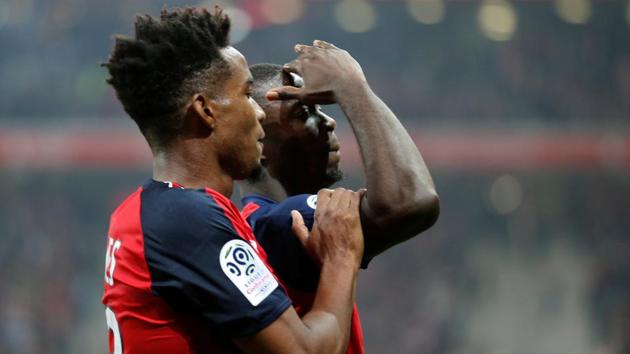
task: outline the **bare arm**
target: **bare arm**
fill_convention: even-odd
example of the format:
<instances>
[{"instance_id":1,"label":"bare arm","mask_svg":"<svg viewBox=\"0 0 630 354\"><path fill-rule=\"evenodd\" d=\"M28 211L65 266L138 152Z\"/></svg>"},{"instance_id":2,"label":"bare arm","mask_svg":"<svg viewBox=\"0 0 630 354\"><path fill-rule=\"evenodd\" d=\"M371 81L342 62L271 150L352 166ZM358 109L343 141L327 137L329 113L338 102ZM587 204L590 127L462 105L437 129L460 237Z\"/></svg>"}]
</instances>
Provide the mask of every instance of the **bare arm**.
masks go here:
<instances>
[{"instance_id":1,"label":"bare arm","mask_svg":"<svg viewBox=\"0 0 630 354\"><path fill-rule=\"evenodd\" d=\"M351 325L351 318L360 261L363 253L363 241L358 210L361 197L359 193L343 189L333 191L323 190L318 193L318 206L315 213L315 222L310 236L299 213L293 212L293 229L310 254L321 263L321 273L317 293L311 310L301 320L293 308L289 308L277 320L254 336L234 340L236 344L247 353L327 353L344 353L347 348Z\"/></svg>"},{"instance_id":2,"label":"bare arm","mask_svg":"<svg viewBox=\"0 0 630 354\"><path fill-rule=\"evenodd\" d=\"M427 229L435 223L439 214L439 200L429 171L414 142L392 111L372 92L358 63L345 51L323 41L315 41L313 47L300 45L296 46L299 57L284 68L304 76L304 88L284 87L270 91L268 99L298 99L307 104L324 104L337 102L349 120L361 152L368 190L360 209L365 237L365 257L369 258Z\"/></svg>"},{"instance_id":3,"label":"bare arm","mask_svg":"<svg viewBox=\"0 0 630 354\"><path fill-rule=\"evenodd\" d=\"M338 103L348 118L358 143L362 158L368 191L361 209L361 215L366 233L366 256L371 257L427 229L436 222L439 212L439 200L429 171L421 155L412 139L393 113L372 91L367 84L358 85L338 95Z\"/></svg>"}]
</instances>

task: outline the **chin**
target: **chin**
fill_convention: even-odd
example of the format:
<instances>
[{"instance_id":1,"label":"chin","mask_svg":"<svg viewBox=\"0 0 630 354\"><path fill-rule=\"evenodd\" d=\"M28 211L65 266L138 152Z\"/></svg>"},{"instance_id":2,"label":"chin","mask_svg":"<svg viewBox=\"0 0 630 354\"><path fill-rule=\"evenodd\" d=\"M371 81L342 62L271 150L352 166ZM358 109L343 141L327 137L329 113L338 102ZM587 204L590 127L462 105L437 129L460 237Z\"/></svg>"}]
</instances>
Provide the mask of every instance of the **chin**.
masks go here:
<instances>
[{"instance_id":1,"label":"chin","mask_svg":"<svg viewBox=\"0 0 630 354\"><path fill-rule=\"evenodd\" d=\"M248 180L251 178L258 178L262 173L262 166L259 160L253 164L250 163L248 166L243 165L239 168L235 169L232 169L232 173L229 173L233 180L241 181L242 180Z\"/></svg>"},{"instance_id":2,"label":"chin","mask_svg":"<svg viewBox=\"0 0 630 354\"><path fill-rule=\"evenodd\" d=\"M343 172L337 167L333 167L335 168L330 168L326 170L326 174L325 177L327 184L328 188L329 187L335 183L341 181L343 178Z\"/></svg>"},{"instance_id":3,"label":"chin","mask_svg":"<svg viewBox=\"0 0 630 354\"><path fill-rule=\"evenodd\" d=\"M249 183L253 184L262 181L264 174L264 170L263 165L259 164L256 168L252 169L246 178Z\"/></svg>"}]
</instances>

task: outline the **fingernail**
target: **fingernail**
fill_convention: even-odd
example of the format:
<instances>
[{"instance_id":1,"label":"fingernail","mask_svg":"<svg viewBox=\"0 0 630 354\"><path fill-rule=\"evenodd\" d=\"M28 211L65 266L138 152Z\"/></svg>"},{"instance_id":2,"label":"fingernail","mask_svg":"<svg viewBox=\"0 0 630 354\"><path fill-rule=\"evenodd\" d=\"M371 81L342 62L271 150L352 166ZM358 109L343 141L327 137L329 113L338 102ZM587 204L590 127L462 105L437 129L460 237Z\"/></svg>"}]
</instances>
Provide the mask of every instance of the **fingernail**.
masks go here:
<instances>
[{"instance_id":1,"label":"fingernail","mask_svg":"<svg viewBox=\"0 0 630 354\"><path fill-rule=\"evenodd\" d=\"M275 91L269 91L268 93L267 91L266 98L269 100L275 100L279 99L279 93Z\"/></svg>"}]
</instances>

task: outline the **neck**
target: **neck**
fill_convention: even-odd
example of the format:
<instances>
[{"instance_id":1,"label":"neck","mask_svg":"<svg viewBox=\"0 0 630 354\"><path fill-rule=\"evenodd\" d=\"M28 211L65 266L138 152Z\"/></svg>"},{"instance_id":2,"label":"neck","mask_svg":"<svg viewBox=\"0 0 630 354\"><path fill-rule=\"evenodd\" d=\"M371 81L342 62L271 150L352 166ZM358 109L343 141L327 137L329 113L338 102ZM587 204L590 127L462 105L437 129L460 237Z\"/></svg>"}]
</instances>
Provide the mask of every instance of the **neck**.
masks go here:
<instances>
[{"instance_id":1,"label":"neck","mask_svg":"<svg viewBox=\"0 0 630 354\"><path fill-rule=\"evenodd\" d=\"M239 186L241 197L252 194L256 194L261 195L279 202L287 198L288 194L279 181L270 175L266 168L263 168L262 174L259 180L255 182L243 181L237 182Z\"/></svg>"},{"instance_id":2,"label":"neck","mask_svg":"<svg viewBox=\"0 0 630 354\"><path fill-rule=\"evenodd\" d=\"M196 189L210 188L220 193L229 198L231 196L233 188L233 181L231 177L221 169L216 158L207 147L196 145L180 144L170 148L166 151L154 152L153 163L153 179L160 181L169 181L178 183L185 188Z\"/></svg>"}]
</instances>

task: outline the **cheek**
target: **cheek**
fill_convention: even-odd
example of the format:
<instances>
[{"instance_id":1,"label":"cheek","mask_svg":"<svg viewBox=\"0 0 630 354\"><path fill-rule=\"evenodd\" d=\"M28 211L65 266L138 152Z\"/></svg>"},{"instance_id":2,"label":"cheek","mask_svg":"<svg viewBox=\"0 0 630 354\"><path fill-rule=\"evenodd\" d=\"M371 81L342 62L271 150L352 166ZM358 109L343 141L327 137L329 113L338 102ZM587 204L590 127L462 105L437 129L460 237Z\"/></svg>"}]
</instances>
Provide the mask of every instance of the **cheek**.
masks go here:
<instances>
[{"instance_id":1,"label":"cheek","mask_svg":"<svg viewBox=\"0 0 630 354\"><path fill-rule=\"evenodd\" d=\"M242 126L249 128L256 128L258 124L257 121L255 108L248 100L244 100L241 104L239 113L242 119Z\"/></svg>"}]
</instances>

